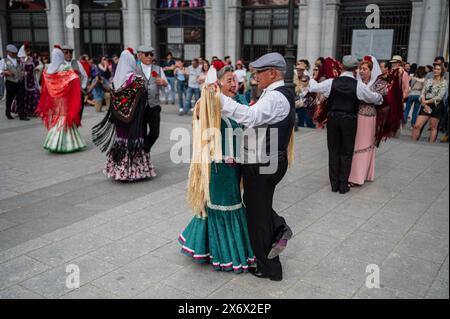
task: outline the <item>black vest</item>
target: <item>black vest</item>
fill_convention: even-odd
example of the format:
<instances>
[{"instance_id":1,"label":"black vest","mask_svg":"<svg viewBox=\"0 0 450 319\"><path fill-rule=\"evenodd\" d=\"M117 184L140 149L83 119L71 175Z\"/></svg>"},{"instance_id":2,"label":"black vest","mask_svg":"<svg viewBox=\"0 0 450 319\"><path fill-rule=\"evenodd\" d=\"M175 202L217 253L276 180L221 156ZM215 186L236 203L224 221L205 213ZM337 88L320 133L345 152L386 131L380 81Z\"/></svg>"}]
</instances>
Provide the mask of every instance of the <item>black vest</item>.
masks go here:
<instances>
[{"instance_id":1,"label":"black vest","mask_svg":"<svg viewBox=\"0 0 450 319\"><path fill-rule=\"evenodd\" d=\"M346 76L341 76L333 80L331 91L328 100L328 112L334 112L352 114L357 114L358 112L360 102L357 96L357 80L353 78Z\"/></svg>"},{"instance_id":2,"label":"black vest","mask_svg":"<svg viewBox=\"0 0 450 319\"><path fill-rule=\"evenodd\" d=\"M290 105L290 111L288 115L284 119L277 123L273 124L267 126L266 139L266 151L269 155L270 147L270 135L271 129L276 129L276 136L272 135L272 137L277 137L278 141L278 153L285 153L287 150L291 136L295 123L296 116L295 109L295 97L294 93L285 86L284 86L274 89L284 95L288 101Z\"/></svg>"}]
</instances>

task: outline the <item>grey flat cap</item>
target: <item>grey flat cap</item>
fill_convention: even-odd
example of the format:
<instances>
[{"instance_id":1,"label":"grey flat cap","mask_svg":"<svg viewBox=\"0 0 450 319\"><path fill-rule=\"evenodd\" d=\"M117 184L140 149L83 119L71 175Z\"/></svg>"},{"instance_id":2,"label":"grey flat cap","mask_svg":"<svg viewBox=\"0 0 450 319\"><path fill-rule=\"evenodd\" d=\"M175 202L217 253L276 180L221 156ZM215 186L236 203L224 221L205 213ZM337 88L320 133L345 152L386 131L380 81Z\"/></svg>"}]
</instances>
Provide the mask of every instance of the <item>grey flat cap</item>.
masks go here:
<instances>
[{"instance_id":1,"label":"grey flat cap","mask_svg":"<svg viewBox=\"0 0 450 319\"><path fill-rule=\"evenodd\" d=\"M7 44L6 51L13 53L17 53L18 51L17 47L11 44L9 44L8 46Z\"/></svg>"},{"instance_id":2,"label":"grey flat cap","mask_svg":"<svg viewBox=\"0 0 450 319\"><path fill-rule=\"evenodd\" d=\"M156 50L152 47L147 45L142 45L138 47L137 50L138 53L150 53L155 51Z\"/></svg>"},{"instance_id":3,"label":"grey flat cap","mask_svg":"<svg viewBox=\"0 0 450 319\"><path fill-rule=\"evenodd\" d=\"M72 46L68 45L62 45L61 48L63 50L74 51L74 48Z\"/></svg>"},{"instance_id":4,"label":"grey flat cap","mask_svg":"<svg viewBox=\"0 0 450 319\"><path fill-rule=\"evenodd\" d=\"M344 55L342 62L344 67L347 68L357 68L359 62L357 58L351 55L346 55L345 57Z\"/></svg>"},{"instance_id":5,"label":"grey flat cap","mask_svg":"<svg viewBox=\"0 0 450 319\"><path fill-rule=\"evenodd\" d=\"M284 58L280 53L275 52L264 55L257 60L251 63L250 62L250 67L254 68L255 70L276 69L281 71L285 71L286 69L286 62Z\"/></svg>"}]
</instances>

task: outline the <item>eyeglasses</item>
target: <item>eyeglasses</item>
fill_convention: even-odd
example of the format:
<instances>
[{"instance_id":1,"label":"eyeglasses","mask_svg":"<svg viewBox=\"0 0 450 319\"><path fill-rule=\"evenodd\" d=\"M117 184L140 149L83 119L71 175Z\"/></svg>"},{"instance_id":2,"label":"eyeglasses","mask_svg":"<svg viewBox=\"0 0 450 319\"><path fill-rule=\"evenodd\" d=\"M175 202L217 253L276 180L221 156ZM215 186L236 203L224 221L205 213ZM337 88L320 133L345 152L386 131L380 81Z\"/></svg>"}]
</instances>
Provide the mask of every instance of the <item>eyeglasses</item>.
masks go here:
<instances>
[{"instance_id":1,"label":"eyeglasses","mask_svg":"<svg viewBox=\"0 0 450 319\"><path fill-rule=\"evenodd\" d=\"M145 57L150 57L148 56L153 57L153 53L149 52L145 52L147 53L143 53Z\"/></svg>"},{"instance_id":2,"label":"eyeglasses","mask_svg":"<svg viewBox=\"0 0 450 319\"><path fill-rule=\"evenodd\" d=\"M65 54L72 54L72 51L66 50L62 52Z\"/></svg>"}]
</instances>

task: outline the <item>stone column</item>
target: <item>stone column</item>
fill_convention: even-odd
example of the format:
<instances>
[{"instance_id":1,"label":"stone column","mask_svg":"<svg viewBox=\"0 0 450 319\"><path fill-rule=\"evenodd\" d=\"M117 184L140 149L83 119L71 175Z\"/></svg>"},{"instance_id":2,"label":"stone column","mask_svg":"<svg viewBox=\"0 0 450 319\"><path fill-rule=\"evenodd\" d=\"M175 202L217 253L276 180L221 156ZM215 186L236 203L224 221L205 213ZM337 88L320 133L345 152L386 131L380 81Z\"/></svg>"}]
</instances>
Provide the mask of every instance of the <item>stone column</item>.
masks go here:
<instances>
[{"instance_id":1,"label":"stone column","mask_svg":"<svg viewBox=\"0 0 450 319\"><path fill-rule=\"evenodd\" d=\"M61 45L65 44L65 10L63 10L63 3L59 0L50 0L46 2L48 3L47 12L48 26L49 40L50 52L55 44L61 44Z\"/></svg>"},{"instance_id":2,"label":"stone column","mask_svg":"<svg viewBox=\"0 0 450 319\"><path fill-rule=\"evenodd\" d=\"M141 33L142 31L141 26L140 5L140 1L136 0L127 0L127 28L124 34L125 44L126 47L131 47L135 49L141 44Z\"/></svg>"},{"instance_id":3,"label":"stone column","mask_svg":"<svg viewBox=\"0 0 450 319\"><path fill-rule=\"evenodd\" d=\"M326 0L325 7L325 16L324 14L325 22L325 26L323 34L323 40L321 54L325 57L336 57L336 43L337 39L338 19L339 8L340 4L340 0Z\"/></svg>"},{"instance_id":4,"label":"stone column","mask_svg":"<svg viewBox=\"0 0 450 319\"><path fill-rule=\"evenodd\" d=\"M442 4L441 17L440 30L440 34L438 50L438 55L441 55L445 57L445 54L447 50L448 46L448 43L446 47L446 41L448 37L449 23L448 25L449 15L449 0L443 0Z\"/></svg>"},{"instance_id":5,"label":"stone column","mask_svg":"<svg viewBox=\"0 0 450 319\"><path fill-rule=\"evenodd\" d=\"M419 58L419 49L421 41L421 32L423 20L424 10L424 0L412 0L412 8L413 8L412 12L410 34L408 52L408 60L412 63L418 62Z\"/></svg>"},{"instance_id":6,"label":"stone column","mask_svg":"<svg viewBox=\"0 0 450 319\"><path fill-rule=\"evenodd\" d=\"M142 36L143 44L148 45L154 47L152 42L153 36L152 37L154 26L154 22L151 10L152 10L152 4L150 0L143 0L142 3L143 10L142 16L143 20L143 32Z\"/></svg>"},{"instance_id":7,"label":"stone column","mask_svg":"<svg viewBox=\"0 0 450 319\"><path fill-rule=\"evenodd\" d=\"M0 18L0 55L3 59L6 55L7 35L6 11L6 2L4 2L0 4L0 13L1 11Z\"/></svg>"},{"instance_id":8,"label":"stone column","mask_svg":"<svg viewBox=\"0 0 450 319\"><path fill-rule=\"evenodd\" d=\"M225 52L225 8L225 2L222 0L208 0L205 9L205 34L206 44L205 42L206 50L206 59L210 60L213 55L217 56L221 59L223 59Z\"/></svg>"},{"instance_id":9,"label":"stone column","mask_svg":"<svg viewBox=\"0 0 450 319\"><path fill-rule=\"evenodd\" d=\"M308 0L308 7L307 11L308 19L308 31L306 35L306 44L305 42L306 50L306 57L312 64L321 54L321 46L322 24L322 0Z\"/></svg>"},{"instance_id":10,"label":"stone column","mask_svg":"<svg viewBox=\"0 0 450 319\"><path fill-rule=\"evenodd\" d=\"M72 4L80 6L80 0L64 0L63 3L64 5L62 9L64 14L63 16L65 40L65 44L72 46L74 49L74 55L73 53L74 58L78 58L83 52L83 48L81 46L80 36L81 20L82 18L80 10L79 12L80 16L79 17L80 28L68 28L66 24L66 20L69 15L74 13L65 11L67 7Z\"/></svg>"},{"instance_id":11,"label":"stone column","mask_svg":"<svg viewBox=\"0 0 450 319\"><path fill-rule=\"evenodd\" d=\"M308 24L307 5L306 0L300 0L299 9L299 21L298 25L299 25L298 35L297 56L297 60L306 58L306 44L308 28Z\"/></svg>"},{"instance_id":12,"label":"stone column","mask_svg":"<svg viewBox=\"0 0 450 319\"><path fill-rule=\"evenodd\" d=\"M241 0L226 0L225 2L227 6L226 9L226 31L227 29L226 35L225 50L224 55L229 55L234 63L240 58L240 49L239 45L241 42L241 31L239 23L240 19L241 7Z\"/></svg>"},{"instance_id":13,"label":"stone column","mask_svg":"<svg viewBox=\"0 0 450 319\"><path fill-rule=\"evenodd\" d=\"M418 61L418 65L425 65L429 64L433 62L434 58L438 53L440 35L441 23L441 12L443 3L442 0L424 0L424 10L423 23L420 41L420 45Z\"/></svg>"},{"instance_id":14,"label":"stone column","mask_svg":"<svg viewBox=\"0 0 450 319\"><path fill-rule=\"evenodd\" d=\"M444 56L446 61L449 61L449 20L448 11L447 14L447 21L445 29L445 34L443 52L443 56Z\"/></svg>"}]
</instances>

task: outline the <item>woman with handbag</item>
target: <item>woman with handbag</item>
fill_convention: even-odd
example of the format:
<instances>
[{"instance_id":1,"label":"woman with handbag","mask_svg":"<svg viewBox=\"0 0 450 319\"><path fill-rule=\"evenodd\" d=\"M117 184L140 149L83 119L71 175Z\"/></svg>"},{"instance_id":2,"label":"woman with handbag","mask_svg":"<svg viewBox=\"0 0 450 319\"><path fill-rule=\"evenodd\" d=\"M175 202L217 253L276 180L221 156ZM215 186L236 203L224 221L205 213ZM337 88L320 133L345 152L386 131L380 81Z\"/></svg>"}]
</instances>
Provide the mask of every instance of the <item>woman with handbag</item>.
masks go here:
<instances>
[{"instance_id":1,"label":"woman with handbag","mask_svg":"<svg viewBox=\"0 0 450 319\"><path fill-rule=\"evenodd\" d=\"M434 78L427 80L421 94L420 98L421 106L422 106L413 131L412 138L414 141L418 141L422 129L427 122L430 121L430 129L431 129L429 141L431 143L436 141L438 133L438 125L441 118L444 114L444 109L443 98L448 88L448 84L444 77L445 73L445 68L441 65L435 65L434 70Z\"/></svg>"}]
</instances>

